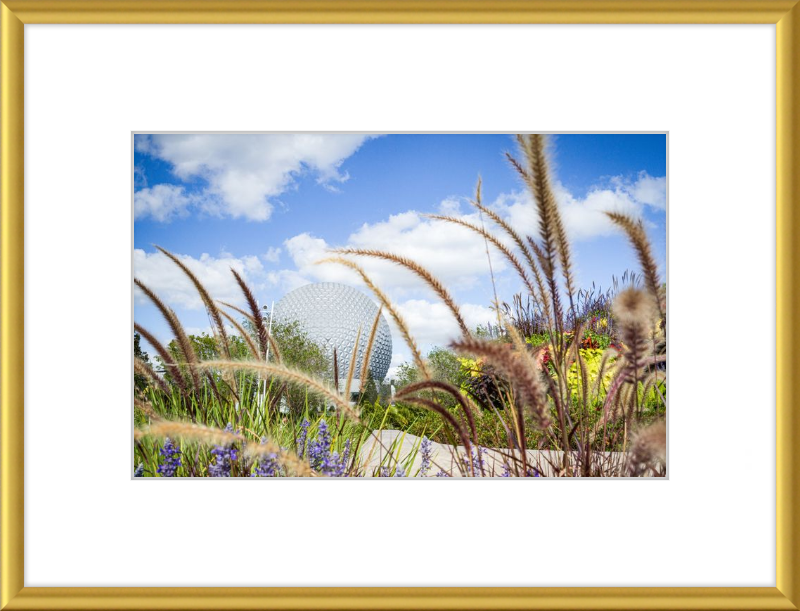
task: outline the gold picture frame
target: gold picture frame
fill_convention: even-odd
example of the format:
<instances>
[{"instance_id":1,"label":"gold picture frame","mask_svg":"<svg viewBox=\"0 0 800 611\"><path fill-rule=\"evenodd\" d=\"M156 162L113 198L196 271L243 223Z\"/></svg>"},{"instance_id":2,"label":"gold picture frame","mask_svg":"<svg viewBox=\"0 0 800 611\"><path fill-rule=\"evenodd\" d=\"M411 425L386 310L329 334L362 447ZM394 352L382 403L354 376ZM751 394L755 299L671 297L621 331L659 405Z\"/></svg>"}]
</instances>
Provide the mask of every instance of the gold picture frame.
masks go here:
<instances>
[{"instance_id":1,"label":"gold picture frame","mask_svg":"<svg viewBox=\"0 0 800 611\"><path fill-rule=\"evenodd\" d=\"M800 354L796 349L800 328L792 314L800 310L800 220L800 0L127 0L0 0L0 275L0 601L0 609L215 609L449 609L798 609L800 602L800 451L792 446L800 434L800 404L794 400L792 381L800 367ZM777 290L776 386L777 410L776 587L670 588L199 588L24 587L23 366L23 241L24 203L23 144L24 24L205 23L488 23L777 24L776 286Z\"/></svg>"}]
</instances>

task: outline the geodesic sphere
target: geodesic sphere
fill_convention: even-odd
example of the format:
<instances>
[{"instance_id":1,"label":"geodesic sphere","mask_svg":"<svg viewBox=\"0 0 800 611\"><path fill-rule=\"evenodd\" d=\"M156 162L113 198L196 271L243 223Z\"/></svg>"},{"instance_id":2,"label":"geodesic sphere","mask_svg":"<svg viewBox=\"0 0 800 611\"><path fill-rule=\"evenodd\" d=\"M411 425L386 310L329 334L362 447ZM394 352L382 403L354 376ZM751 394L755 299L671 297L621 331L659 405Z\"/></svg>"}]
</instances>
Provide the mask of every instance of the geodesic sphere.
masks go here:
<instances>
[{"instance_id":1,"label":"geodesic sphere","mask_svg":"<svg viewBox=\"0 0 800 611\"><path fill-rule=\"evenodd\" d=\"M331 360L336 347L339 378L346 379L359 327L361 332L353 378L359 377L368 340L379 307L368 297L356 289L340 283L317 283L303 286L286 294L275 306L274 315L276 321L287 323L297 321L310 340L325 350ZM385 377L391 364L392 348L391 331L382 313L370 356L369 369L374 380L380 383Z\"/></svg>"}]
</instances>

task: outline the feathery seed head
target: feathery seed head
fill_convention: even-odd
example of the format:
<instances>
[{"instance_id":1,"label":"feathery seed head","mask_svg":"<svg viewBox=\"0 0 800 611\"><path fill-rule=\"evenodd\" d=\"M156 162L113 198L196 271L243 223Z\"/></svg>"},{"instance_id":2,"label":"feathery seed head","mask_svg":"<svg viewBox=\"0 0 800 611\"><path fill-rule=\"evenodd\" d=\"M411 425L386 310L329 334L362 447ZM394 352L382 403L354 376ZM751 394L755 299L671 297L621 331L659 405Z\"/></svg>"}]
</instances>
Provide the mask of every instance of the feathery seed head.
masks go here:
<instances>
[{"instance_id":1,"label":"feathery seed head","mask_svg":"<svg viewBox=\"0 0 800 611\"><path fill-rule=\"evenodd\" d=\"M666 424L662 420L641 430L633 438L631 448L628 457L628 470L630 475L640 476L646 473L648 469L653 468L666 463Z\"/></svg>"},{"instance_id":2,"label":"feathery seed head","mask_svg":"<svg viewBox=\"0 0 800 611\"><path fill-rule=\"evenodd\" d=\"M612 313L617 323L622 326L628 326L633 325L642 326L648 329L652 327L657 316L657 310L656 305L652 297L647 293L639 289L633 288L628 288L617 295L612 305Z\"/></svg>"}]
</instances>

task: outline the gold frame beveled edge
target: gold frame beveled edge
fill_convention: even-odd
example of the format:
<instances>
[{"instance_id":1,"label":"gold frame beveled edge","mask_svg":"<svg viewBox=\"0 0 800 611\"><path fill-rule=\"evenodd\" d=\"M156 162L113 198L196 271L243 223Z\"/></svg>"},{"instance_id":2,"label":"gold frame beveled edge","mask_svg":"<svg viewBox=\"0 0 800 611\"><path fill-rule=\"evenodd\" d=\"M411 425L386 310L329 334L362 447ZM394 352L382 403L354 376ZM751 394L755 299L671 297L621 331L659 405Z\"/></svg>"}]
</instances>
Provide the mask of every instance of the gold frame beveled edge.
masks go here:
<instances>
[{"instance_id":1,"label":"gold frame beveled edge","mask_svg":"<svg viewBox=\"0 0 800 611\"><path fill-rule=\"evenodd\" d=\"M23 23L4 5L0 3L0 608L5 608L10 600L23 589L24 537L23 403L24 312L23 239L24 211L23 133L24 41Z\"/></svg>"},{"instance_id":2,"label":"gold frame beveled edge","mask_svg":"<svg viewBox=\"0 0 800 611\"><path fill-rule=\"evenodd\" d=\"M796 0L195 0L2 0L23 23L367 23L636 23L777 23L795 4Z\"/></svg>"},{"instance_id":3,"label":"gold frame beveled edge","mask_svg":"<svg viewBox=\"0 0 800 611\"><path fill-rule=\"evenodd\" d=\"M800 452L793 451L793 439L800 437L800 417L791 387L800 363L797 347L800 331L793 323L793 312L800 308L800 238L800 212L792 203L800 201L800 0L496 0L87 0L0 0L0 610L68 609L284 609L288 610L515 609L663 609L797 609L800 602ZM24 196L23 145L24 27L25 23L597 23L776 23L776 352L777 586L773 588L314 588L62 588L24 587L24 450L23 446L24 334Z\"/></svg>"}]
</instances>

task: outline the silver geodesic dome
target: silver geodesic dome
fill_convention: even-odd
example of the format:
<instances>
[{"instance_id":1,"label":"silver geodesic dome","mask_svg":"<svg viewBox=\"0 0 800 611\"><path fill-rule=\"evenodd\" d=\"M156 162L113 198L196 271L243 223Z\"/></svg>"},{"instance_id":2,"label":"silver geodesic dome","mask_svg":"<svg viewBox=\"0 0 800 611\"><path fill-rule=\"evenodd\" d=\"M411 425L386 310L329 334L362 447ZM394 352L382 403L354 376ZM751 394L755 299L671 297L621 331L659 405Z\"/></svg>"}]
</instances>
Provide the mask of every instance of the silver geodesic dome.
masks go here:
<instances>
[{"instance_id":1,"label":"silver geodesic dome","mask_svg":"<svg viewBox=\"0 0 800 611\"><path fill-rule=\"evenodd\" d=\"M334 348L336 348L339 375L340 379L346 379L359 327L361 331L354 374L355 379L359 377L370 332L379 307L363 293L347 285L336 283L318 283L303 286L288 293L275 305L274 316L276 321L285 323L298 322L301 330L307 334L309 339L324 349L332 360ZM385 377L391 364L392 348L391 333L386 319L381 315L370 358L369 369L374 380L380 383Z\"/></svg>"}]
</instances>

